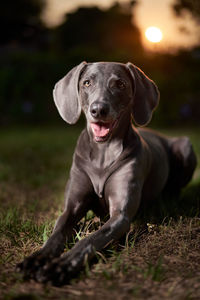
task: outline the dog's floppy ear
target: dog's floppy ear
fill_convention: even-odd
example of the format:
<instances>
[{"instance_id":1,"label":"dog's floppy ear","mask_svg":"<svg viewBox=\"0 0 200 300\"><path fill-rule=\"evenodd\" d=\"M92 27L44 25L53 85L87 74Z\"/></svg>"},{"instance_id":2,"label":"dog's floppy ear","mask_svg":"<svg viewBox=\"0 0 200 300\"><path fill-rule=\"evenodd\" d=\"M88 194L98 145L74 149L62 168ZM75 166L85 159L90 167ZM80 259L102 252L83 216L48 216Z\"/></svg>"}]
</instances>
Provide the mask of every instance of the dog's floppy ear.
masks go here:
<instances>
[{"instance_id":1,"label":"dog's floppy ear","mask_svg":"<svg viewBox=\"0 0 200 300\"><path fill-rule=\"evenodd\" d=\"M159 95L160 95L157 87L154 82L150 79L137 67L131 63L127 63L126 66L127 66L129 70L133 80L134 94L133 104L132 109L132 113L135 123L140 126L143 126L149 123L151 119L154 110L158 104L159 102Z\"/></svg>"},{"instance_id":2,"label":"dog's floppy ear","mask_svg":"<svg viewBox=\"0 0 200 300\"><path fill-rule=\"evenodd\" d=\"M53 95L54 101L59 112L61 116L67 123L72 124L76 123L78 120L80 116L81 112L81 107L79 101L78 86L80 74L81 71L86 64L86 62L82 62L82 63L75 67L70 71L67 74L67 75L57 82L55 86L53 91Z\"/></svg>"}]
</instances>

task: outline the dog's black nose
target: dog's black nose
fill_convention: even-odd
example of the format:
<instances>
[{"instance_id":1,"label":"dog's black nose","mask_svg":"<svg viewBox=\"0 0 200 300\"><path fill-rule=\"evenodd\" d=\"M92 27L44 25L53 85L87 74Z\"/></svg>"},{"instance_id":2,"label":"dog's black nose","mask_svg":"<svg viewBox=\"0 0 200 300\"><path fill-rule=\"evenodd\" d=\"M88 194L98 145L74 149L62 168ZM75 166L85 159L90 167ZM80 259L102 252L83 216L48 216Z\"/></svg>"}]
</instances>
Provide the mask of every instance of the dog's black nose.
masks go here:
<instances>
[{"instance_id":1,"label":"dog's black nose","mask_svg":"<svg viewBox=\"0 0 200 300\"><path fill-rule=\"evenodd\" d=\"M104 118L108 115L109 109L109 108L108 104L107 104L103 102L98 102L96 101L92 103L90 107L90 112L92 116L92 117L97 118Z\"/></svg>"}]
</instances>

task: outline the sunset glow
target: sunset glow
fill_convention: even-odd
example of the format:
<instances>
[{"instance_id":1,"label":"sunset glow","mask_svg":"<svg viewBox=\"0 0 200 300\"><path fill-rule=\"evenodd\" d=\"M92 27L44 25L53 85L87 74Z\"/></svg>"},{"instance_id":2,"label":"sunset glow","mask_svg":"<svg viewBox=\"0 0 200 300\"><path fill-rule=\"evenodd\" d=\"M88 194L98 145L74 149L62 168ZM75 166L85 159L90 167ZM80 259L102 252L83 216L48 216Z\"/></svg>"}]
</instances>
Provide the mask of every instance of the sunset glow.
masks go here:
<instances>
[{"instance_id":1,"label":"sunset glow","mask_svg":"<svg viewBox=\"0 0 200 300\"><path fill-rule=\"evenodd\" d=\"M162 39L163 36L161 30L157 27L155 27L151 26L153 27L148 27L145 32L145 35L148 40L153 43L159 43Z\"/></svg>"}]
</instances>

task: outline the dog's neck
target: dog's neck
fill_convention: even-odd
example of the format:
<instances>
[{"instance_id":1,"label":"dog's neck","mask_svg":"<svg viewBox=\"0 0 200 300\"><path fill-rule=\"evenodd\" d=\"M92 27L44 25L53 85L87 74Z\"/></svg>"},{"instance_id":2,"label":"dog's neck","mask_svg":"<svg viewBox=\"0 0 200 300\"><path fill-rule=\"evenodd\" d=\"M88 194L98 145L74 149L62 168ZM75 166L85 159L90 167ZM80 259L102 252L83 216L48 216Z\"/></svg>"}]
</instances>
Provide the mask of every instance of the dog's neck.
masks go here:
<instances>
[{"instance_id":1,"label":"dog's neck","mask_svg":"<svg viewBox=\"0 0 200 300\"><path fill-rule=\"evenodd\" d=\"M101 198L103 193L105 183L108 178L112 172L126 161L132 158L135 154L140 143L140 139L138 133L132 125L130 119L125 118L122 123L120 122L119 126L116 131L107 142L103 143L96 143L93 138L92 134L85 129L80 136L78 141L76 151L74 157L74 161L78 169L83 169L88 175L93 185L95 191L97 195Z\"/></svg>"}]
</instances>

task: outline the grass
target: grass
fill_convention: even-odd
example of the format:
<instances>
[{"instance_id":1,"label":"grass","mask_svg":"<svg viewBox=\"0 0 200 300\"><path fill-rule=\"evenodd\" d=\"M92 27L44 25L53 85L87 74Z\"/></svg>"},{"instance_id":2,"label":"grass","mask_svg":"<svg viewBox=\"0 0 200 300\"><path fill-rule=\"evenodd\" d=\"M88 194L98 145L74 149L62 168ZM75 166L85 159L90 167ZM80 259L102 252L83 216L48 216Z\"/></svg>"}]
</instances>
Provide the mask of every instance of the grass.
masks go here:
<instances>
[{"instance_id":1,"label":"grass","mask_svg":"<svg viewBox=\"0 0 200 300\"><path fill-rule=\"evenodd\" d=\"M71 163L73 151L80 129L66 126L62 127L25 128L5 129L0 131L0 299L84 299L88 298L125 299L196 299L200 298L200 254L199 250L200 238L200 181L200 146L199 133L197 129L163 130L163 132L173 136L180 135L189 135L198 156L198 166L192 181L183 191L179 199L161 199L160 203L134 221L130 231L126 236L118 242L113 243L102 252L97 254L96 263L91 267L87 264L80 276L64 287L57 288L32 282L23 282L20 276L14 272L15 264L40 247L46 240L52 230L55 220L62 211L64 190ZM75 242L83 238L98 228L101 224L100 220L90 211L80 223L80 228L67 248L71 248Z\"/></svg>"}]
</instances>

